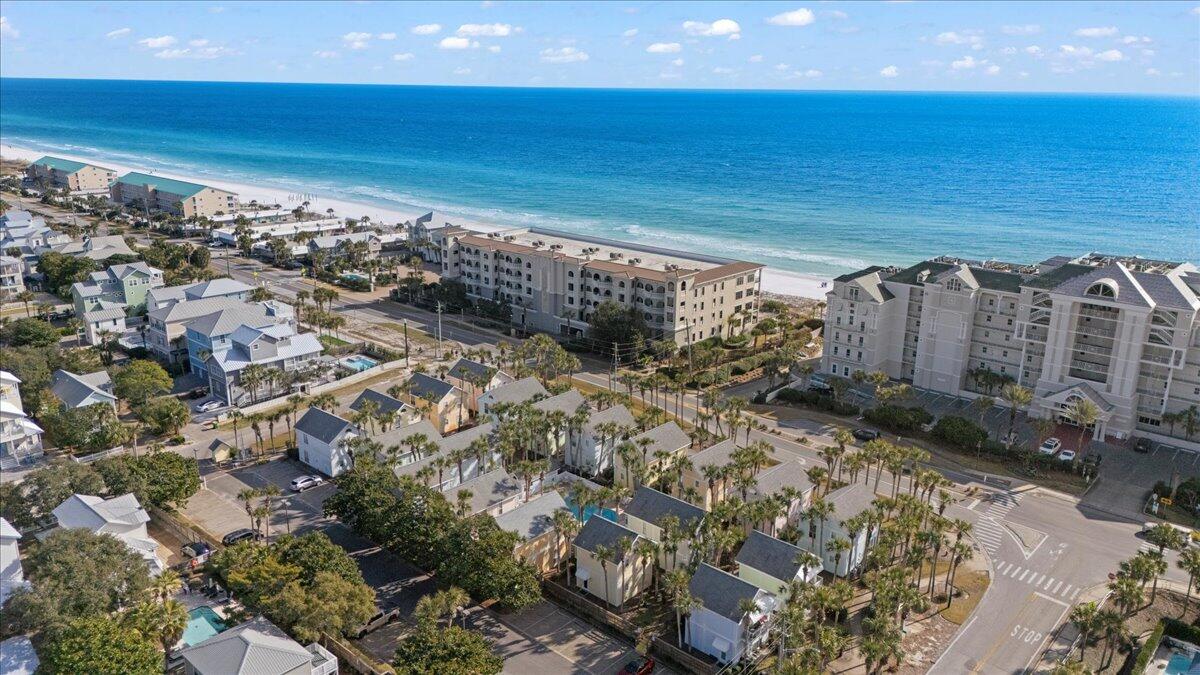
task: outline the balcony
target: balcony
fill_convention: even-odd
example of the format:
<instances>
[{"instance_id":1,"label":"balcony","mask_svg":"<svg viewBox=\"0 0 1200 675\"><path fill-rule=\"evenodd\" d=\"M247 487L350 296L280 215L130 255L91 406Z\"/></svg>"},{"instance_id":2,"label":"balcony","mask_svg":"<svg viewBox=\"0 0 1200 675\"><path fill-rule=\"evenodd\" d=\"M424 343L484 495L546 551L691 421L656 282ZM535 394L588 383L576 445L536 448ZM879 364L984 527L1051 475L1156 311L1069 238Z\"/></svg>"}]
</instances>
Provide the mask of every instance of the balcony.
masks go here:
<instances>
[{"instance_id":1,"label":"balcony","mask_svg":"<svg viewBox=\"0 0 1200 675\"><path fill-rule=\"evenodd\" d=\"M1085 335L1095 336L1110 339L1116 338L1115 337L1116 330L1102 328L1086 324L1081 322L1076 328L1076 332Z\"/></svg>"},{"instance_id":2,"label":"balcony","mask_svg":"<svg viewBox=\"0 0 1200 675\"><path fill-rule=\"evenodd\" d=\"M1079 310L1079 315L1107 321L1119 321L1119 312L1115 311L1106 311L1094 309L1086 307L1081 307Z\"/></svg>"}]
</instances>

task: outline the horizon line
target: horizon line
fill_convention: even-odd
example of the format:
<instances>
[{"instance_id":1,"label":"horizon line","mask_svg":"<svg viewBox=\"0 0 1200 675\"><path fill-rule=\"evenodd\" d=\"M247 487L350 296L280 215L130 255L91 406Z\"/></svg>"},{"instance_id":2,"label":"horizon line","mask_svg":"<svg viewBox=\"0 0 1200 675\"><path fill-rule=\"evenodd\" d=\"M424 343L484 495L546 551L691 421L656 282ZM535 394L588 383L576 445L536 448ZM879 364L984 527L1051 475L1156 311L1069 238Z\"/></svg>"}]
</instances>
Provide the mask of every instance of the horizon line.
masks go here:
<instances>
[{"instance_id":1,"label":"horizon line","mask_svg":"<svg viewBox=\"0 0 1200 675\"><path fill-rule=\"evenodd\" d=\"M1200 99L1200 94L1108 91L1001 90L890 89L824 89L750 88L660 87L549 86L527 85L469 84L360 83L356 82L319 82L252 80L160 79L152 78L76 77L41 77L0 75L0 80L34 80L57 81L231 84L261 84L276 85L416 88L538 90L578 91L704 92L709 93L769 93L792 94L817 93L910 94L989 95L1097 96L1157 98Z\"/></svg>"}]
</instances>

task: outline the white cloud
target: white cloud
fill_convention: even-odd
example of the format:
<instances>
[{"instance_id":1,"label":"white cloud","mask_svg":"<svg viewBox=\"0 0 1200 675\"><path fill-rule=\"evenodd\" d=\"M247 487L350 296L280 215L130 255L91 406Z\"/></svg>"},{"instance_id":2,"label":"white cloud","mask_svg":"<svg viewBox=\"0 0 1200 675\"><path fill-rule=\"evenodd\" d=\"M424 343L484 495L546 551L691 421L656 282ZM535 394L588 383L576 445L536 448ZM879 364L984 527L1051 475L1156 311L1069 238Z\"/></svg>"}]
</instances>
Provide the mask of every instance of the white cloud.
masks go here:
<instances>
[{"instance_id":1,"label":"white cloud","mask_svg":"<svg viewBox=\"0 0 1200 675\"><path fill-rule=\"evenodd\" d=\"M165 49L153 54L156 58L169 60L176 59L198 59L207 60L236 55L241 54L236 50L221 46L213 46L211 47L172 49Z\"/></svg>"},{"instance_id":2,"label":"white cloud","mask_svg":"<svg viewBox=\"0 0 1200 675\"><path fill-rule=\"evenodd\" d=\"M203 47L208 45L209 40L205 39L194 39L190 40L188 44L192 47Z\"/></svg>"},{"instance_id":3,"label":"white cloud","mask_svg":"<svg viewBox=\"0 0 1200 675\"><path fill-rule=\"evenodd\" d=\"M386 41L396 40L397 35L395 32L385 32L387 33L382 33L378 35L378 39Z\"/></svg>"},{"instance_id":4,"label":"white cloud","mask_svg":"<svg viewBox=\"0 0 1200 675\"><path fill-rule=\"evenodd\" d=\"M1200 15L1200 5L1197 6L1192 8L1191 12L1190 13L1194 15Z\"/></svg>"},{"instance_id":5,"label":"white cloud","mask_svg":"<svg viewBox=\"0 0 1200 675\"><path fill-rule=\"evenodd\" d=\"M590 57L586 52L569 46L556 49L550 48L541 50L540 55L540 61L547 63L562 64L569 63L586 62Z\"/></svg>"},{"instance_id":6,"label":"white cloud","mask_svg":"<svg viewBox=\"0 0 1200 675\"><path fill-rule=\"evenodd\" d=\"M742 34L740 32L738 33L733 33L728 36L728 40L735 41L735 40L739 40L742 38Z\"/></svg>"},{"instance_id":7,"label":"white cloud","mask_svg":"<svg viewBox=\"0 0 1200 675\"><path fill-rule=\"evenodd\" d=\"M1123 60L1125 57L1121 51L1115 49L1111 49L1096 54L1095 57L1098 60L1108 62L1114 62Z\"/></svg>"},{"instance_id":8,"label":"white cloud","mask_svg":"<svg viewBox=\"0 0 1200 675\"><path fill-rule=\"evenodd\" d=\"M1122 38L1121 42L1126 45L1139 44L1149 44L1153 42L1152 38L1145 36L1126 36Z\"/></svg>"},{"instance_id":9,"label":"white cloud","mask_svg":"<svg viewBox=\"0 0 1200 675\"><path fill-rule=\"evenodd\" d=\"M131 28L126 27L118 29L106 33L106 37L110 39L114 39L123 37L127 36L132 32Z\"/></svg>"},{"instance_id":10,"label":"white cloud","mask_svg":"<svg viewBox=\"0 0 1200 675\"><path fill-rule=\"evenodd\" d=\"M1042 54L1042 50L1040 46L1034 45L1026 46L1024 50L1027 54L1034 56L1039 56Z\"/></svg>"},{"instance_id":11,"label":"white cloud","mask_svg":"<svg viewBox=\"0 0 1200 675\"><path fill-rule=\"evenodd\" d=\"M958 32L954 31L943 32L939 34L934 38L934 42L939 45L969 45L973 49L978 50L983 48L983 40L978 31L967 30Z\"/></svg>"},{"instance_id":12,"label":"white cloud","mask_svg":"<svg viewBox=\"0 0 1200 675\"><path fill-rule=\"evenodd\" d=\"M1006 25L1001 28L1002 32L1009 35L1032 35L1042 32L1042 27L1037 24L1024 24L1022 25Z\"/></svg>"},{"instance_id":13,"label":"white cloud","mask_svg":"<svg viewBox=\"0 0 1200 675\"><path fill-rule=\"evenodd\" d=\"M482 0L480 3L480 7L483 9L488 9L494 6L496 4L491 0Z\"/></svg>"},{"instance_id":14,"label":"white cloud","mask_svg":"<svg viewBox=\"0 0 1200 675\"><path fill-rule=\"evenodd\" d=\"M1161 74L1159 70L1155 68L1147 68L1144 73L1148 76L1157 76Z\"/></svg>"},{"instance_id":15,"label":"white cloud","mask_svg":"<svg viewBox=\"0 0 1200 675\"><path fill-rule=\"evenodd\" d=\"M1148 57L1152 57L1156 55L1156 50L1150 49L1142 49L1141 51L1142 55Z\"/></svg>"},{"instance_id":16,"label":"white cloud","mask_svg":"<svg viewBox=\"0 0 1200 675\"><path fill-rule=\"evenodd\" d=\"M822 13L825 17L837 20L845 20L849 18L849 16L846 12L838 10L830 10Z\"/></svg>"},{"instance_id":17,"label":"white cloud","mask_svg":"<svg viewBox=\"0 0 1200 675\"><path fill-rule=\"evenodd\" d=\"M689 35L710 37L717 36L729 36L730 39L737 39L733 36L738 36L741 30L740 26L737 22L730 19L719 19L711 23L690 20L683 22L682 27L685 33Z\"/></svg>"},{"instance_id":18,"label":"white cloud","mask_svg":"<svg viewBox=\"0 0 1200 675\"><path fill-rule=\"evenodd\" d=\"M677 58L673 60L672 59L671 64L677 67L680 67L684 65L685 61L685 60L681 58Z\"/></svg>"},{"instance_id":19,"label":"white cloud","mask_svg":"<svg viewBox=\"0 0 1200 675\"><path fill-rule=\"evenodd\" d=\"M1092 38L1111 37L1118 34L1118 28L1114 26L1106 27L1093 27L1081 28L1074 31L1074 35L1080 37Z\"/></svg>"},{"instance_id":20,"label":"white cloud","mask_svg":"<svg viewBox=\"0 0 1200 675\"><path fill-rule=\"evenodd\" d=\"M400 62L412 60L414 58L414 54L407 52L405 53L397 53L392 56L392 60L395 61Z\"/></svg>"},{"instance_id":21,"label":"white cloud","mask_svg":"<svg viewBox=\"0 0 1200 675\"><path fill-rule=\"evenodd\" d=\"M0 16L0 36L8 37L13 39L18 38L20 34L18 30L14 28L11 22L4 16Z\"/></svg>"},{"instance_id":22,"label":"white cloud","mask_svg":"<svg viewBox=\"0 0 1200 675\"><path fill-rule=\"evenodd\" d=\"M440 49L449 50L460 50L472 48L478 48L479 44L465 37L446 37L441 40L438 45Z\"/></svg>"},{"instance_id":23,"label":"white cloud","mask_svg":"<svg viewBox=\"0 0 1200 675\"><path fill-rule=\"evenodd\" d=\"M928 59L920 61L920 65L927 67L940 67L946 64L942 60L934 59Z\"/></svg>"},{"instance_id":24,"label":"white cloud","mask_svg":"<svg viewBox=\"0 0 1200 675\"><path fill-rule=\"evenodd\" d=\"M453 72L453 74L458 75L468 75L471 73L471 69L466 67L457 67Z\"/></svg>"},{"instance_id":25,"label":"white cloud","mask_svg":"<svg viewBox=\"0 0 1200 675\"><path fill-rule=\"evenodd\" d=\"M342 36L343 41L350 50L358 50L367 49L369 40L372 38L372 33L358 32L351 32Z\"/></svg>"},{"instance_id":26,"label":"white cloud","mask_svg":"<svg viewBox=\"0 0 1200 675\"><path fill-rule=\"evenodd\" d=\"M166 35L165 36L146 38L139 40L138 44L142 45L148 48L155 49L160 49L172 46L177 43L177 39L174 36Z\"/></svg>"},{"instance_id":27,"label":"white cloud","mask_svg":"<svg viewBox=\"0 0 1200 675\"><path fill-rule=\"evenodd\" d=\"M1031 74L1027 71L1020 71L1017 75L1021 78L1028 78Z\"/></svg>"},{"instance_id":28,"label":"white cloud","mask_svg":"<svg viewBox=\"0 0 1200 675\"><path fill-rule=\"evenodd\" d=\"M1089 48L1085 46L1078 47L1071 45L1060 45L1058 52L1060 56L1076 58L1087 58L1093 56L1093 51Z\"/></svg>"},{"instance_id":29,"label":"white cloud","mask_svg":"<svg viewBox=\"0 0 1200 675\"><path fill-rule=\"evenodd\" d=\"M763 61L763 54L756 54L749 57L748 61L752 63L758 63Z\"/></svg>"},{"instance_id":30,"label":"white cloud","mask_svg":"<svg viewBox=\"0 0 1200 675\"><path fill-rule=\"evenodd\" d=\"M811 24L815 21L815 17L812 11L806 8L801 8L781 13L770 17L767 21L771 24L781 26L805 26Z\"/></svg>"},{"instance_id":31,"label":"white cloud","mask_svg":"<svg viewBox=\"0 0 1200 675\"><path fill-rule=\"evenodd\" d=\"M896 65L889 65L880 70L879 74L883 77L888 78L894 78L899 75L899 71Z\"/></svg>"},{"instance_id":32,"label":"white cloud","mask_svg":"<svg viewBox=\"0 0 1200 675\"><path fill-rule=\"evenodd\" d=\"M325 50L323 51L317 51L313 52L314 56L321 59L328 59L337 58L340 54L336 51Z\"/></svg>"},{"instance_id":33,"label":"white cloud","mask_svg":"<svg viewBox=\"0 0 1200 675\"><path fill-rule=\"evenodd\" d=\"M775 70L783 72L783 71L787 71L791 69L791 65L784 63L779 63L774 66Z\"/></svg>"},{"instance_id":34,"label":"white cloud","mask_svg":"<svg viewBox=\"0 0 1200 675\"><path fill-rule=\"evenodd\" d=\"M646 48L646 51L650 53L662 54L673 53L679 53L683 47L678 43L653 43Z\"/></svg>"},{"instance_id":35,"label":"white cloud","mask_svg":"<svg viewBox=\"0 0 1200 675\"><path fill-rule=\"evenodd\" d=\"M218 14L225 12L226 8L222 6L213 6L208 9L209 13ZM284 65L283 68L286 69L286 65Z\"/></svg>"},{"instance_id":36,"label":"white cloud","mask_svg":"<svg viewBox=\"0 0 1200 675\"><path fill-rule=\"evenodd\" d=\"M1000 66L996 65L991 65L987 67L986 72L989 75L994 75L998 74L1001 70Z\"/></svg>"},{"instance_id":37,"label":"white cloud","mask_svg":"<svg viewBox=\"0 0 1200 675\"><path fill-rule=\"evenodd\" d=\"M1010 47L1005 47L1001 49L1001 53L1005 55L1013 55L1018 52L1017 48L1009 46Z\"/></svg>"},{"instance_id":38,"label":"white cloud","mask_svg":"<svg viewBox=\"0 0 1200 675\"><path fill-rule=\"evenodd\" d=\"M491 53L499 53L502 51L502 47L498 45L492 45L487 47L487 50Z\"/></svg>"},{"instance_id":39,"label":"white cloud","mask_svg":"<svg viewBox=\"0 0 1200 675\"><path fill-rule=\"evenodd\" d=\"M972 69L981 64L983 62L977 61L972 55L967 55L962 58L951 62L951 68L955 70L961 70Z\"/></svg>"},{"instance_id":40,"label":"white cloud","mask_svg":"<svg viewBox=\"0 0 1200 675\"><path fill-rule=\"evenodd\" d=\"M420 35L431 35L436 34L441 31L442 27L440 24L433 23L431 24L423 24L412 27L409 31L413 34Z\"/></svg>"},{"instance_id":41,"label":"white cloud","mask_svg":"<svg viewBox=\"0 0 1200 675\"><path fill-rule=\"evenodd\" d=\"M489 37L506 37L512 34L514 30L512 26L508 24L495 23L493 24L463 24L457 29L457 34L461 36L467 36L478 37L482 36Z\"/></svg>"},{"instance_id":42,"label":"white cloud","mask_svg":"<svg viewBox=\"0 0 1200 675\"><path fill-rule=\"evenodd\" d=\"M807 78L818 78L823 75L822 71L815 69L808 69L803 72L802 75Z\"/></svg>"},{"instance_id":43,"label":"white cloud","mask_svg":"<svg viewBox=\"0 0 1200 675\"><path fill-rule=\"evenodd\" d=\"M635 28L631 28L626 30L621 35L626 38L630 38L634 37L639 34L639 29Z\"/></svg>"},{"instance_id":44,"label":"white cloud","mask_svg":"<svg viewBox=\"0 0 1200 675\"><path fill-rule=\"evenodd\" d=\"M734 69L726 67L716 67L712 69L712 73L718 75L729 75L735 73Z\"/></svg>"}]
</instances>

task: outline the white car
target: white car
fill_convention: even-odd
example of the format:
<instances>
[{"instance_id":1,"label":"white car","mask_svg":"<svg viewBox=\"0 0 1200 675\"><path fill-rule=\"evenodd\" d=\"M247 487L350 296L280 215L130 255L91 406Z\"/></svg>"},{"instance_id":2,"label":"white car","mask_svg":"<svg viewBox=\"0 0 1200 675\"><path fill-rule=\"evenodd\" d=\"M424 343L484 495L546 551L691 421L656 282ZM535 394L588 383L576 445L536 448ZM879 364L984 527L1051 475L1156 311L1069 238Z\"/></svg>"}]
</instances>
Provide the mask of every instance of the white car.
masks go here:
<instances>
[{"instance_id":1,"label":"white car","mask_svg":"<svg viewBox=\"0 0 1200 675\"><path fill-rule=\"evenodd\" d=\"M215 399L204 403L197 407L197 412L209 412L215 410L219 408L223 405L221 401Z\"/></svg>"},{"instance_id":2,"label":"white car","mask_svg":"<svg viewBox=\"0 0 1200 675\"><path fill-rule=\"evenodd\" d=\"M1076 458L1077 453L1074 450L1066 449L1061 451L1058 455L1058 460L1065 462L1073 462Z\"/></svg>"},{"instance_id":3,"label":"white car","mask_svg":"<svg viewBox=\"0 0 1200 675\"><path fill-rule=\"evenodd\" d=\"M1046 455L1055 455L1061 447L1061 441L1056 438L1052 437L1045 440L1039 448L1039 453Z\"/></svg>"},{"instance_id":4,"label":"white car","mask_svg":"<svg viewBox=\"0 0 1200 675\"><path fill-rule=\"evenodd\" d=\"M290 484L291 490L299 493L324 484L324 479L319 476L313 475L307 475L298 477L292 480Z\"/></svg>"}]
</instances>

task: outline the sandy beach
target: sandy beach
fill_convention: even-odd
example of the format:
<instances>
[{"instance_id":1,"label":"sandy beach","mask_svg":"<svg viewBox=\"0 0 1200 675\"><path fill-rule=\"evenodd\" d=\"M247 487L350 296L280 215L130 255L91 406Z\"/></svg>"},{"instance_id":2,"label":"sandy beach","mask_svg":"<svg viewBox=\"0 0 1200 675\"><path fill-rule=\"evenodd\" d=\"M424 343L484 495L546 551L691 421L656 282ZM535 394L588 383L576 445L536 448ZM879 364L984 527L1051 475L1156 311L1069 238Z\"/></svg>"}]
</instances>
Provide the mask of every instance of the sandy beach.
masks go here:
<instances>
[{"instance_id":1,"label":"sandy beach","mask_svg":"<svg viewBox=\"0 0 1200 675\"><path fill-rule=\"evenodd\" d=\"M305 201L309 201L308 210L320 213L332 208L339 217L357 217L368 216L375 222L392 225L418 217L424 213L383 208L373 204L338 199L317 193L300 193L254 184L245 184L207 177L200 178L164 171L157 171L95 158L56 152L55 156L105 166L122 174L132 171L139 171L174 179L200 183L237 193L242 204L254 200L260 203L281 205L286 208L292 208ZM824 285L830 280L813 275L806 275L767 267L763 274L762 287L765 292L781 296L823 300L828 289ZM30 162L48 154L37 150L0 143L0 158ZM455 224L482 231L505 229L489 223L454 217Z\"/></svg>"}]
</instances>

